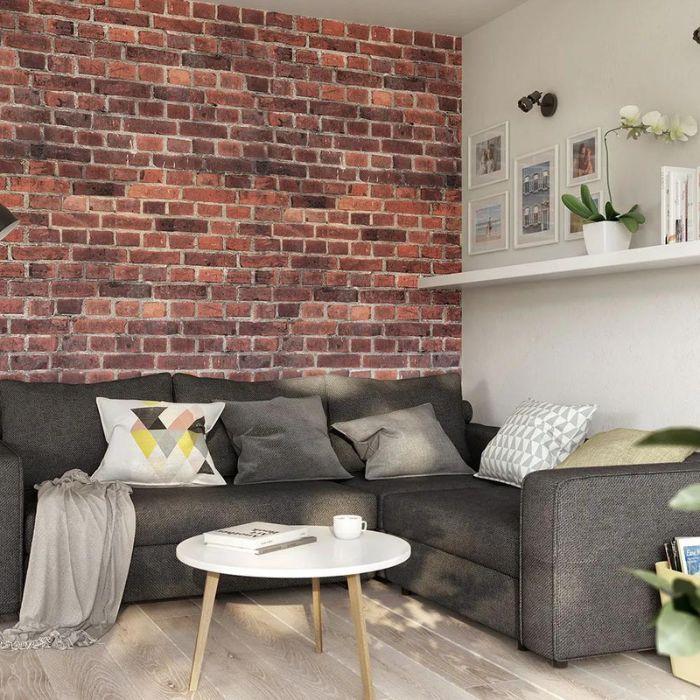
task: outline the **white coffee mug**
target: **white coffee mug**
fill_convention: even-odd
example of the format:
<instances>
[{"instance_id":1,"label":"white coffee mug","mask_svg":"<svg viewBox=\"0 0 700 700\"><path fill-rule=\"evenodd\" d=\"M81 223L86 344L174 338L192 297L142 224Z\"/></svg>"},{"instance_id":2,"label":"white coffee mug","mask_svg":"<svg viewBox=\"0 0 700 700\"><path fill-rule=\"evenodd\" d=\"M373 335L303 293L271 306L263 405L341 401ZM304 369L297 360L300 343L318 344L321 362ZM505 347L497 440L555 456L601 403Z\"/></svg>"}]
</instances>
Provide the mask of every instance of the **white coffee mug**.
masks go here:
<instances>
[{"instance_id":1,"label":"white coffee mug","mask_svg":"<svg viewBox=\"0 0 700 700\"><path fill-rule=\"evenodd\" d=\"M359 538L363 532L367 529L367 522L359 515L338 515L334 516L332 529L335 537L342 540L350 540Z\"/></svg>"}]
</instances>

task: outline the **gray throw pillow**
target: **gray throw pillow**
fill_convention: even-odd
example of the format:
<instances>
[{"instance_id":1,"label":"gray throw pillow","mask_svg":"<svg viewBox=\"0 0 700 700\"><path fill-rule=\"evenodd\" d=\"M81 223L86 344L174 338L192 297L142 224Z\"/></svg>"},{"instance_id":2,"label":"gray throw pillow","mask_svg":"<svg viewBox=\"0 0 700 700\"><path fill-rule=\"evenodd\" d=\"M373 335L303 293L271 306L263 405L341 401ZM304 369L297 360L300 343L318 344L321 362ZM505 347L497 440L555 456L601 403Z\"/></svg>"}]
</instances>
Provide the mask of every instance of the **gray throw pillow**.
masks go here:
<instances>
[{"instance_id":1,"label":"gray throw pillow","mask_svg":"<svg viewBox=\"0 0 700 700\"><path fill-rule=\"evenodd\" d=\"M370 480L409 477L463 474L473 474L436 418L435 412L430 402L413 408L403 409L380 415L362 418L351 421L334 423L331 428L347 437L352 443L361 459L366 462L365 479Z\"/></svg>"},{"instance_id":2,"label":"gray throw pillow","mask_svg":"<svg viewBox=\"0 0 700 700\"><path fill-rule=\"evenodd\" d=\"M328 433L326 417L320 396L301 398L278 397L265 401L226 402L226 409L222 416L222 421L238 455L238 471L234 480L234 484L315 480L334 480L352 478L350 474L342 467L331 445Z\"/></svg>"}]
</instances>

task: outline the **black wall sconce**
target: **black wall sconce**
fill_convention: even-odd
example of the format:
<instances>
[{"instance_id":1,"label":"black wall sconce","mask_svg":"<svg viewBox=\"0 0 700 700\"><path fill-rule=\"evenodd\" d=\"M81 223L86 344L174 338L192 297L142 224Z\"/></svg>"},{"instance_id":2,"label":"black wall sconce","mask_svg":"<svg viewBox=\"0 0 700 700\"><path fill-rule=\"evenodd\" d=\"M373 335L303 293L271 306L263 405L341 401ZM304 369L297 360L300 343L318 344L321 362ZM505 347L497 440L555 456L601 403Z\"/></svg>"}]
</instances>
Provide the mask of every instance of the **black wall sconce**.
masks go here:
<instances>
[{"instance_id":1,"label":"black wall sconce","mask_svg":"<svg viewBox=\"0 0 700 700\"><path fill-rule=\"evenodd\" d=\"M526 113L530 112L535 105L539 106L543 117L551 117L557 112L558 102L556 95L550 92L543 94L537 90L528 95L519 99L517 104L520 110Z\"/></svg>"},{"instance_id":2,"label":"black wall sconce","mask_svg":"<svg viewBox=\"0 0 700 700\"><path fill-rule=\"evenodd\" d=\"M0 240L4 239L18 224L18 220L4 205L0 204Z\"/></svg>"},{"instance_id":3,"label":"black wall sconce","mask_svg":"<svg viewBox=\"0 0 700 700\"><path fill-rule=\"evenodd\" d=\"M694 31L693 36L693 40L699 44L700 44L700 27L699 27Z\"/></svg>"}]
</instances>

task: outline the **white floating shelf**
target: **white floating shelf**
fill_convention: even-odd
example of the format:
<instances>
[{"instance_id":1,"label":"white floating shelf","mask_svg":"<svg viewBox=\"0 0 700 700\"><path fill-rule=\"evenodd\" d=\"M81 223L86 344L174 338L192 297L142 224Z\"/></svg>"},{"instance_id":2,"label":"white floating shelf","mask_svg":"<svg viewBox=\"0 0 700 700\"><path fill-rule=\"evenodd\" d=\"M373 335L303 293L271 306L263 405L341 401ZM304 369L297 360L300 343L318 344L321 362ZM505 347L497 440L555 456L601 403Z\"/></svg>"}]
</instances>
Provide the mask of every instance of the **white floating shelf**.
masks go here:
<instances>
[{"instance_id":1,"label":"white floating shelf","mask_svg":"<svg viewBox=\"0 0 700 700\"><path fill-rule=\"evenodd\" d=\"M580 277L700 264L700 240L683 243L643 247L609 254L586 255L484 269L478 269L464 272L420 278L418 287L422 289L443 289L459 287L480 287L574 277Z\"/></svg>"}]
</instances>

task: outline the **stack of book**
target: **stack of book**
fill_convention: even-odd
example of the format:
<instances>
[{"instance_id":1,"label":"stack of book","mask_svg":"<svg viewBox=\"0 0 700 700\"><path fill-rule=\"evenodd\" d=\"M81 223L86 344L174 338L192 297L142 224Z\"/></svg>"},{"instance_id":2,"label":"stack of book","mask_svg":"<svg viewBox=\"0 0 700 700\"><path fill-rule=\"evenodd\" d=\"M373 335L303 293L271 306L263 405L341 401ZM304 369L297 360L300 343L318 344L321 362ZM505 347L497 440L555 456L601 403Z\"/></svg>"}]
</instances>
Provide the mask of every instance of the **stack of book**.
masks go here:
<instances>
[{"instance_id":1,"label":"stack of book","mask_svg":"<svg viewBox=\"0 0 700 700\"><path fill-rule=\"evenodd\" d=\"M259 555L315 542L317 538L309 535L309 529L304 526L292 526L256 521L248 523L207 532L203 535L205 544L217 547L221 547L236 551Z\"/></svg>"},{"instance_id":2,"label":"stack of book","mask_svg":"<svg viewBox=\"0 0 700 700\"><path fill-rule=\"evenodd\" d=\"M673 570L682 572L686 574L695 575L700 574L700 537L677 537L668 542L664 542L664 550L669 567Z\"/></svg>"},{"instance_id":3,"label":"stack of book","mask_svg":"<svg viewBox=\"0 0 700 700\"><path fill-rule=\"evenodd\" d=\"M664 166L662 170L661 211L661 243L666 244L691 241L700 239L700 218L698 208L700 204L699 190L700 186L700 168L691 168Z\"/></svg>"}]
</instances>

